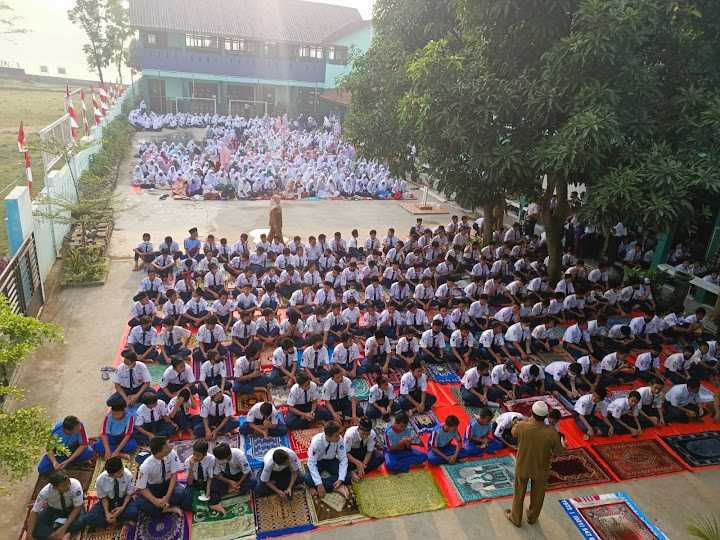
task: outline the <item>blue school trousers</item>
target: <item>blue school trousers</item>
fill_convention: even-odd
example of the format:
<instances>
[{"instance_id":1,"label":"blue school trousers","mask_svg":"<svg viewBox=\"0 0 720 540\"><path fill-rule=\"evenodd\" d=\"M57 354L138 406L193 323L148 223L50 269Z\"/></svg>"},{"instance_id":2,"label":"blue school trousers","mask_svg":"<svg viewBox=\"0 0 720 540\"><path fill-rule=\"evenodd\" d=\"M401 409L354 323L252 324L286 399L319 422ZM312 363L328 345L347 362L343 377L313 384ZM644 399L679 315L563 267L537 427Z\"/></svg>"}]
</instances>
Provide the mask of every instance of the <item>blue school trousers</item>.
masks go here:
<instances>
[{"instance_id":1,"label":"blue school trousers","mask_svg":"<svg viewBox=\"0 0 720 540\"><path fill-rule=\"evenodd\" d=\"M140 494L134 502L138 510L152 517L157 517L162 515L163 511L150 502L144 495ZM181 484L176 483L169 499L169 503L171 507L179 507L183 504L185 496L184 488ZM160 498L165 496L169 487L169 481L159 484L148 484L147 487L155 497Z\"/></svg>"},{"instance_id":2,"label":"blue school trousers","mask_svg":"<svg viewBox=\"0 0 720 540\"><path fill-rule=\"evenodd\" d=\"M281 437L287 434L288 430L287 426L283 423L279 423L274 426L267 429L268 437ZM250 422L244 422L240 424L239 431L242 435L247 436L258 436L256 432L250 428ZM262 421L256 421L253 425L262 426Z\"/></svg>"},{"instance_id":3,"label":"blue school trousers","mask_svg":"<svg viewBox=\"0 0 720 540\"><path fill-rule=\"evenodd\" d=\"M430 448L427 453L427 461L432 465L442 465L448 463L445 459L435 452L433 448ZM455 444L451 443L443 447L438 448L442 453L448 456L454 455L456 448ZM457 459L464 457L462 448Z\"/></svg>"},{"instance_id":4,"label":"blue school trousers","mask_svg":"<svg viewBox=\"0 0 720 540\"><path fill-rule=\"evenodd\" d=\"M384 450L384 458L386 469L391 473L404 473L408 472L411 466L420 465L427 461L427 455L423 452L414 448L410 448L412 449L394 451L388 450Z\"/></svg>"},{"instance_id":5,"label":"blue school trousers","mask_svg":"<svg viewBox=\"0 0 720 540\"><path fill-rule=\"evenodd\" d=\"M372 455L365 468L366 473L375 470L381 466L384 461L384 457L381 452L376 449L372 451ZM350 450L349 453L351 455L356 459L362 462L364 461L367 454L366 445L361 445L360 447ZM356 468L352 461L348 461L348 473L353 472Z\"/></svg>"},{"instance_id":6,"label":"blue school trousers","mask_svg":"<svg viewBox=\"0 0 720 540\"><path fill-rule=\"evenodd\" d=\"M290 488L291 471L289 466L281 471L272 471L269 481L273 482L276 488L282 491L284 491ZM275 493L258 477L255 489L255 496L267 496ZM300 470L296 472L297 476L293 485L294 486L305 483L305 474Z\"/></svg>"},{"instance_id":7,"label":"blue school trousers","mask_svg":"<svg viewBox=\"0 0 720 540\"><path fill-rule=\"evenodd\" d=\"M111 452L114 452L124 437L124 435L107 435L108 439L108 445ZM131 436L123 448L122 453L131 454L137 449L138 444L134 436ZM101 438L98 438L92 446L92 449L100 456L104 456L104 446Z\"/></svg>"},{"instance_id":8,"label":"blue school trousers","mask_svg":"<svg viewBox=\"0 0 720 540\"><path fill-rule=\"evenodd\" d=\"M81 524L80 529L84 529L85 527L104 528L108 526L105 514L101 500L98 500L87 513L80 518ZM137 521L139 512L137 506L134 501L130 501L126 508L120 515L118 519L119 522ZM122 504L122 501L116 503L113 499L110 499L109 509L112 510Z\"/></svg>"},{"instance_id":9,"label":"blue school trousers","mask_svg":"<svg viewBox=\"0 0 720 540\"><path fill-rule=\"evenodd\" d=\"M314 423L332 420L332 415L326 407L318 405L315 410L313 422L311 422L297 415L288 409L286 423L289 430L300 429L308 429ZM312 405L312 403L294 405L295 408L303 412L310 412Z\"/></svg>"},{"instance_id":10,"label":"blue school trousers","mask_svg":"<svg viewBox=\"0 0 720 540\"><path fill-rule=\"evenodd\" d=\"M253 395L255 391L255 388L260 387L264 388L271 384L271 379L266 376L262 376L243 381L235 381L232 385L232 391L239 395Z\"/></svg>"},{"instance_id":11,"label":"blue school trousers","mask_svg":"<svg viewBox=\"0 0 720 540\"><path fill-rule=\"evenodd\" d=\"M225 425L219 433L224 435L233 431L239 427L239 421L232 417L229 418ZM206 434L205 433L204 422L198 421L193 428L193 434L198 438L204 438ZM208 423L210 428L212 429L221 422L225 418L222 416L218 417L212 416L208 416Z\"/></svg>"},{"instance_id":12,"label":"blue school trousers","mask_svg":"<svg viewBox=\"0 0 720 540\"><path fill-rule=\"evenodd\" d=\"M38 475L47 475L54 471L52 463L47 455L44 455L37 466ZM92 448L89 445L81 454L74 459L72 463L75 464L83 463L92 459L94 452ZM69 455L65 456L64 455L56 454L56 460L59 464L65 462L69 457ZM69 454L72 454L76 449L71 449Z\"/></svg>"},{"instance_id":13,"label":"blue school trousers","mask_svg":"<svg viewBox=\"0 0 720 540\"><path fill-rule=\"evenodd\" d=\"M339 467L340 463L338 459L327 459L317 461L317 467L320 474L325 473L327 474L322 477L322 483L326 491L331 492L335 490L334 485L336 481L340 480L345 484L350 484L350 480L349 467L345 477L346 478L339 478ZM316 487L312 476L308 473L305 477L305 482L308 487L312 488Z\"/></svg>"},{"instance_id":14,"label":"blue school trousers","mask_svg":"<svg viewBox=\"0 0 720 540\"><path fill-rule=\"evenodd\" d=\"M412 403L404 396L400 396L398 403L398 408L407 411L413 408ZM425 399L425 410L430 411L437 400L435 396L431 394L426 392ZM422 396L420 390L414 390L409 394L415 401L420 402Z\"/></svg>"},{"instance_id":15,"label":"blue school trousers","mask_svg":"<svg viewBox=\"0 0 720 540\"><path fill-rule=\"evenodd\" d=\"M496 452L504 447L504 444L499 440L494 438L490 438L486 447L482 448L473 443L469 439L464 442L463 448L461 451L460 457L464 457L479 456Z\"/></svg>"},{"instance_id":16,"label":"blue school trousers","mask_svg":"<svg viewBox=\"0 0 720 540\"><path fill-rule=\"evenodd\" d=\"M66 512L50 507L49 507L38 514L34 530L32 532L32 539L43 540L48 538L60 525L55 526L55 521L59 518L65 518L72 512L73 508L68 508ZM80 521L84 515L84 510L81 510L81 514L76 519L68 528L68 532L72 534L81 530L82 523Z\"/></svg>"},{"instance_id":17,"label":"blue school trousers","mask_svg":"<svg viewBox=\"0 0 720 540\"><path fill-rule=\"evenodd\" d=\"M210 500L208 504L212 506L220 503L221 499L230 491L226 483L221 481L216 475L211 481L210 494ZM254 478L252 473L250 473L241 484L239 489L236 493L240 495L246 494L254 490L257 484L256 478ZM230 480L239 481L242 477L244 473L240 472L236 474L221 473L223 474L221 475Z\"/></svg>"}]
</instances>

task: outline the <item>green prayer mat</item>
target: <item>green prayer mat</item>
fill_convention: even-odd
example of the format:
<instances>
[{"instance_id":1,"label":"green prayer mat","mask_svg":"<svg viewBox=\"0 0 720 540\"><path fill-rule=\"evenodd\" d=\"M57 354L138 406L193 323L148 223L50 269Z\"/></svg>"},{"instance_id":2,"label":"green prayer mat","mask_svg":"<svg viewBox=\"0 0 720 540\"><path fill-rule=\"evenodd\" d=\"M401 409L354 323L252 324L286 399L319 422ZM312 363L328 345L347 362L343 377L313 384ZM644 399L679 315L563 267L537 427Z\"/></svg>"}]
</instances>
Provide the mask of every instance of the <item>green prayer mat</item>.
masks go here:
<instances>
[{"instance_id":1,"label":"green prayer mat","mask_svg":"<svg viewBox=\"0 0 720 540\"><path fill-rule=\"evenodd\" d=\"M359 511L355 495L352 489L349 489L350 495L347 500L340 494L335 492L327 493L322 499L307 492L308 504L311 512L312 522L317 525L344 524L364 518Z\"/></svg>"},{"instance_id":2,"label":"green prayer mat","mask_svg":"<svg viewBox=\"0 0 720 540\"><path fill-rule=\"evenodd\" d=\"M151 364L146 364L151 377L151 385L160 385L162 380L163 375L168 366L164 364L158 363Z\"/></svg>"},{"instance_id":3,"label":"green prayer mat","mask_svg":"<svg viewBox=\"0 0 720 540\"><path fill-rule=\"evenodd\" d=\"M196 490L193 497L192 537L204 540L234 540L254 536L255 531L254 515L249 495L232 495L221 500L226 512L225 516L210 509L207 502L202 502L197 499L201 491Z\"/></svg>"},{"instance_id":4,"label":"green prayer mat","mask_svg":"<svg viewBox=\"0 0 720 540\"><path fill-rule=\"evenodd\" d=\"M465 410L469 417L471 417L478 414L482 407L476 407L467 405L463 402L461 394L460 387L452 387L452 393L456 400L459 406ZM494 407L490 406L488 407L493 413L493 420L502 413L498 407Z\"/></svg>"},{"instance_id":5,"label":"green prayer mat","mask_svg":"<svg viewBox=\"0 0 720 540\"><path fill-rule=\"evenodd\" d=\"M509 456L497 458L490 458L453 464L442 465L441 470L450 481L463 502L467 502L513 495L515 460Z\"/></svg>"},{"instance_id":6,"label":"green prayer mat","mask_svg":"<svg viewBox=\"0 0 720 540\"><path fill-rule=\"evenodd\" d=\"M359 377L352 380L352 386L354 393L355 398L359 401L367 401L369 398L369 393L370 387L368 381L363 377Z\"/></svg>"},{"instance_id":7,"label":"green prayer mat","mask_svg":"<svg viewBox=\"0 0 720 540\"><path fill-rule=\"evenodd\" d=\"M366 477L361 481L354 484L358 507L361 513L371 518L384 518L438 510L446 507L446 502L431 473L425 469L397 475Z\"/></svg>"}]
</instances>

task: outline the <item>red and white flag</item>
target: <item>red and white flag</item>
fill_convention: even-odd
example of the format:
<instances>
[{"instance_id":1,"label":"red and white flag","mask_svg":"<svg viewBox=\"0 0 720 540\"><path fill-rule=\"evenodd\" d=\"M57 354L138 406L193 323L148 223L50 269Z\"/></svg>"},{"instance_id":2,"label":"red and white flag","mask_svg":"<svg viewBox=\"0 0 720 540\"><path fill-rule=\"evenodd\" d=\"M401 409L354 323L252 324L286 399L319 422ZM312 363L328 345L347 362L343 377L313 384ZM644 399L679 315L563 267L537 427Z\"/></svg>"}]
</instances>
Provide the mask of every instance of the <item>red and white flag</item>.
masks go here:
<instances>
[{"instance_id":1,"label":"red and white flag","mask_svg":"<svg viewBox=\"0 0 720 540\"><path fill-rule=\"evenodd\" d=\"M77 116L73 105L71 100L69 90L69 88L66 84L65 109L70 118L71 133L73 140L77 140L78 136L78 129Z\"/></svg>"},{"instance_id":2,"label":"red and white flag","mask_svg":"<svg viewBox=\"0 0 720 540\"><path fill-rule=\"evenodd\" d=\"M107 92L102 85L99 89L100 100L101 104L101 112L105 117L109 109L109 98Z\"/></svg>"},{"instance_id":3,"label":"red and white flag","mask_svg":"<svg viewBox=\"0 0 720 540\"><path fill-rule=\"evenodd\" d=\"M99 103L95 91L94 87L91 89L92 93L92 100L91 98L92 103L94 119L96 125L100 125L102 120L102 114L100 110Z\"/></svg>"},{"instance_id":4,"label":"red and white flag","mask_svg":"<svg viewBox=\"0 0 720 540\"><path fill-rule=\"evenodd\" d=\"M17 143L19 152L24 153L24 158L25 172L28 188L32 196L32 181L33 181L31 165L31 160L29 152L27 148L25 135L22 121L20 124Z\"/></svg>"},{"instance_id":5,"label":"red and white flag","mask_svg":"<svg viewBox=\"0 0 720 540\"><path fill-rule=\"evenodd\" d=\"M85 136L90 136L90 131L89 124L87 116L87 109L85 101L85 96L84 91L82 88L80 92L81 102L81 107L83 127Z\"/></svg>"}]
</instances>

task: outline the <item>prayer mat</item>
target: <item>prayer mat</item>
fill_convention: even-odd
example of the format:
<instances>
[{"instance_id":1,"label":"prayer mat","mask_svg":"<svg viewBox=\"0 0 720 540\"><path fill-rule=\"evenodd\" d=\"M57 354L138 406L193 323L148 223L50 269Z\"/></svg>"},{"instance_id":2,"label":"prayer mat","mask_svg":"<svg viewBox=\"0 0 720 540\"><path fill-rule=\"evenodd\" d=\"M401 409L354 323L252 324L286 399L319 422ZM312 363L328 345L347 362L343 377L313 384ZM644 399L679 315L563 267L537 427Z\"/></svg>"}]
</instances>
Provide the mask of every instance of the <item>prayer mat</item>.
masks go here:
<instances>
[{"instance_id":1,"label":"prayer mat","mask_svg":"<svg viewBox=\"0 0 720 540\"><path fill-rule=\"evenodd\" d=\"M245 454L252 469L261 469L263 466L263 456L270 450L279 446L290 447L290 442L288 436L287 435L280 437L268 437L246 436L242 436L243 442L242 446Z\"/></svg>"},{"instance_id":2,"label":"prayer mat","mask_svg":"<svg viewBox=\"0 0 720 540\"><path fill-rule=\"evenodd\" d=\"M427 363L425 367L428 377L440 384L455 384L460 382L460 378L455 371L446 364L440 364L436 365Z\"/></svg>"},{"instance_id":3,"label":"prayer mat","mask_svg":"<svg viewBox=\"0 0 720 540\"><path fill-rule=\"evenodd\" d=\"M260 388L255 390L254 395L246 395L238 396L237 403L237 414L244 414L248 412L250 408L259 402L264 402L269 400L269 395L267 390Z\"/></svg>"},{"instance_id":4,"label":"prayer mat","mask_svg":"<svg viewBox=\"0 0 720 540\"><path fill-rule=\"evenodd\" d=\"M563 337L566 330L566 328L562 326L557 325L551 329L547 330L547 339L556 339L560 341Z\"/></svg>"},{"instance_id":5,"label":"prayer mat","mask_svg":"<svg viewBox=\"0 0 720 540\"><path fill-rule=\"evenodd\" d=\"M535 357L541 361L539 362L546 366L553 362L558 361L562 361L566 362L570 360L566 354L562 352L552 351L554 352L543 352L534 354L534 358Z\"/></svg>"},{"instance_id":6,"label":"prayer mat","mask_svg":"<svg viewBox=\"0 0 720 540\"><path fill-rule=\"evenodd\" d=\"M370 386L367 380L363 377L358 377L352 380L352 390L353 388L355 398L359 401L367 401L369 398L369 392Z\"/></svg>"},{"instance_id":7,"label":"prayer mat","mask_svg":"<svg viewBox=\"0 0 720 540\"><path fill-rule=\"evenodd\" d=\"M224 435L218 436L215 440L210 442L210 451L219 444L224 443L228 444L232 448L241 448L242 446L241 436L238 434L233 434L229 435Z\"/></svg>"},{"instance_id":8,"label":"prayer mat","mask_svg":"<svg viewBox=\"0 0 720 540\"><path fill-rule=\"evenodd\" d=\"M128 532L127 540L190 540L190 529L185 516L179 516L173 513L166 513L154 519L142 514L136 526L131 528Z\"/></svg>"},{"instance_id":9,"label":"prayer mat","mask_svg":"<svg viewBox=\"0 0 720 540\"><path fill-rule=\"evenodd\" d=\"M612 481L609 475L598 465L584 448L578 448L574 449L567 449L552 458L551 465L551 469L548 481L548 489L563 489L578 486Z\"/></svg>"},{"instance_id":10,"label":"prayer mat","mask_svg":"<svg viewBox=\"0 0 720 540\"><path fill-rule=\"evenodd\" d=\"M302 461L307 458L307 453L313 436L322 431L322 427L313 427L308 429L298 430L292 430L290 433L290 441L291 447Z\"/></svg>"},{"instance_id":11,"label":"prayer mat","mask_svg":"<svg viewBox=\"0 0 720 540\"><path fill-rule=\"evenodd\" d=\"M497 498L512 495L514 487L515 475L515 462L512 456L497 457L459 463L442 465L441 469L454 488L461 500L465 502Z\"/></svg>"},{"instance_id":12,"label":"prayer mat","mask_svg":"<svg viewBox=\"0 0 720 540\"><path fill-rule=\"evenodd\" d=\"M593 540L667 540L667 536L653 523L645 516L631 498L622 492L559 500L561 505L578 529L584 539Z\"/></svg>"},{"instance_id":13,"label":"prayer mat","mask_svg":"<svg viewBox=\"0 0 720 540\"><path fill-rule=\"evenodd\" d=\"M221 501L226 511L224 515L210 509L206 502L201 502L197 499L198 491L193 501L192 532L192 537L204 540L231 540L247 538L255 535L254 515L249 495L235 495L225 498Z\"/></svg>"},{"instance_id":14,"label":"prayer mat","mask_svg":"<svg viewBox=\"0 0 720 540\"><path fill-rule=\"evenodd\" d=\"M439 424L439 420L433 411L427 411L426 412L413 414L410 419L410 423L416 432L420 434L432 432Z\"/></svg>"},{"instance_id":15,"label":"prayer mat","mask_svg":"<svg viewBox=\"0 0 720 540\"><path fill-rule=\"evenodd\" d=\"M360 513L354 491L351 487L349 490L349 497L346 499L341 495L335 492L327 493L321 500L318 496L313 496L308 492L309 507L311 511L312 522L317 525L325 525L347 523L359 519L363 517Z\"/></svg>"},{"instance_id":16,"label":"prayer mat","mask_svg":"<svg viewBox=\"0 0 720 540\"><path fill-rule=\"evenodd\" d=\"M258 539L285 535L297 532L306 531L314 528L306 494L304 491L295 491L293 497L287 501L283 501L276 495L255 498L255 524Z\"/></svg>"},{"instance_id":17,"label":"prayer mat","mask_svg":"<svg viewBox=\"0 0 720 540\"><path fill-rule=\"evenodd\" d=\"M395 370L389 370L385 377L392 386L397 389L400 385L400 380L403 374ZM376 384L376 380L378 375L377 373L367 373L364 375L367 380L370 388L371 387Z\"/></svg>"},{"instance_id":18,"label":"prayer mat","mask_svg":"<svg viewBox=\"0 0 720 540\"><path fill-rule=\"evenodd\" d=\"M556 398L550 395L540 395L542 396L537 396L505 401L502 405L509 411L518 412L529 418L532 413L532 407L535 402L544 401L550 409L558 409L562 418L572 417L572 413L566 409L564 405Z\"/></svg>"},{"instance_id":19,"label":"prayer mat","mask_svg":"<svg viewBox=\"0 0 720 540\"><path fill-rule=\"evenodd\" d=\"M362 514L374 518L383 518L438 510L446 507L446 502L429 470L417 470L406 473L396 475L367 477L353 485L356 495L359 509Z\"/></svg>"},{"instance_id":20,"label":"prayer mat","mask_svg":"<svg viewBox=\"0 0 720 540\"><path fill-rule=\"evenodd\" d=\"M126 539L129 527L121 524L115 524L115 525L102 529L86 530L81 536L81 540L124 540Z\"/></svg>"},{"instance_id":21,"label":"prayer mat","mask_svg":"<svg viewBox=\"0 0 720 540\"><path fill-rule=\"evenodd\" d=\"M146 364L151 377L151 385L156 386L160 386L162 381L162 377L164 373L168 366L164 364L160 363L155 363L151 364Z\"/></svg>"},{"instance_id":22,"label":"prayer mat","mask_svg":"<svg viewBox=\"0 0 720 540\"><path fill-rule=\"evenodd\" d=\"M193 448L194 440L183 440L179 441L170 442L170 444L175 451L179 461L183 464L185 463L186 459L193 455Z\"/></svg>"},{"instance_id":23,"label":"prayer mat","mask_svg":"<svg viewBox=\"0 0 720 540\"><path fill-rule=\"evenodd\" d=\"M626 442L600 445L595 445L594 448L602 459L621 480L625 480L653 475L684 471L683 467L655 440L639 440Z\"/></svg>"},{"instance_id":24,"label":"prayer mat","mask_svg":"<svg viewBox=\"0 0 720 540\"><path fill-rule=\"evenodd\" d=\"M271 390L271 395L272 401L276 408L286 405L289 394L289 388L282 386L273 386Z\"/></svg>"},{"instance_id":25,"label":"prayer mat","mask_svg":"<svg viewBox=\"0 0 720 540\"><path fill-rule=\"evenodd\" d=\"M82 487L83 493L87 493L94 484L92 482L94 476L96 465L96 457L93 457L92 459L80 464L72 464L62 470L68 477L77 479L80 483ZM40 475L37 481L32 495L31 502L35 501L39 492L49 483L48 479L48 475Z\"/></svg>"},{"instance_id":26,"label":"prayer mat","mask_svg":"<svg viewBox=\"0 0 720 540\"><path fill-rule=\"evenodd\" d=\"M693 467L699 467L716 465L720 465L720 432L716 431L664 437L664 439L677 454L688 464Z\"/></svg>"},{"instance_id":27,"label":"prayer mat","mask_svg":"<svg viewBox=\"0 0 720 540\"><path fill-rule=\"evenodd\" d=\"M461 393L460 387L453 387L451 390L459 406L465 410L469 417L471 417L478 414L482 407L477 407L464 404ZM502 413L501 412L498 404L490 401L489 407L493 414L493 420Z\"/></svg>"},{"instance_id":28,"label":"prayer mat","mask_svg":"<svg viewBox=\"0 0 720 540\"><path fill-rule=\"evenodd\" d=\"M373 429L376 435L376 447L381 450L385 449L385 430L389 423L381 419L378 419L374 421Z\"/></svg>"}]
</instances>

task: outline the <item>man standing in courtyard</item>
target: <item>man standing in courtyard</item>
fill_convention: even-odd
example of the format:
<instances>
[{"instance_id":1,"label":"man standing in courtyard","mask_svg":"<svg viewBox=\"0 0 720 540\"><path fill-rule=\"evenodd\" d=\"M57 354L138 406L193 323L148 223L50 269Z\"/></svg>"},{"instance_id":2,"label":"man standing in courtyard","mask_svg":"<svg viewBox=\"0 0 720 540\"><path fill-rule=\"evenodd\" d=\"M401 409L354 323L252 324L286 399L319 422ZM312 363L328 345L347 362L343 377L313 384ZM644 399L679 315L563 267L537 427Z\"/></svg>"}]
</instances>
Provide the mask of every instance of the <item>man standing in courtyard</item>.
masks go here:
<instances>
[{"instance_id":1,"label":"man standing in courtyard","mask_svg":"<svg viewBox=\"0 0 720 540\"><path fill-rule=\"evenodd\" d=\"M531 488L530 505L528 509L527 522L532 525L537 522L543 503L549 475L552 456L562 450L560 435L555 429L544 423L549 413L547 403L539 401L532 406L532 416L529 420L516 423L512 428L512 434L517 440L517 449L514 492L512 510L505 510L506 518L517 527L522 526L523 504L529 481L533 482Z\"/></svg>"},{"instance_id":2,"label":"man standing in courtyard","mask_svg":"<svg viewBox=\"0 0 720 540\"><path fill-rule=\"evenodd\" d=\"M269 219L269 226L270 230L268 236L268 242L271 242L277 238L279 242L283 242L282 225L282 217L281 200L278 195L272 195L271 201Z\"/></svg>"}]
</instances>

